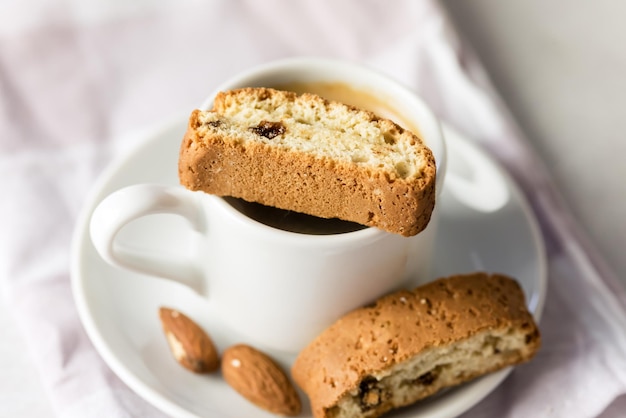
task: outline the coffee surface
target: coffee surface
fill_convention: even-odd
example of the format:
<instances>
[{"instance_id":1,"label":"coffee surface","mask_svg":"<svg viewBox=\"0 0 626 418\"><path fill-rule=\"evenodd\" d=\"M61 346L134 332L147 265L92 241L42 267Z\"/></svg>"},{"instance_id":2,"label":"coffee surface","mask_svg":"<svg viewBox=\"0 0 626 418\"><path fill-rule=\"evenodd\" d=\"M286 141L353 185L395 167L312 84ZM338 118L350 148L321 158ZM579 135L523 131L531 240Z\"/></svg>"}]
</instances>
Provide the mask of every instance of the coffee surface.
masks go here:
<instances>
[{"instance_id":1,"label":"coffee surface","mask_svg":"<svg viewBox=\"0 0 626 418\"><path fill-rule=\"evenodd\" d=\"M243 214L256 221L271 227L291 232L313 235L325 235L340 234L364 229L367 227L356 223L349 222L338 219L329 219L321 218L302 213L285 210L239 199L231 197L223 197L229 204Z\"/></svg>"}]
</instances>

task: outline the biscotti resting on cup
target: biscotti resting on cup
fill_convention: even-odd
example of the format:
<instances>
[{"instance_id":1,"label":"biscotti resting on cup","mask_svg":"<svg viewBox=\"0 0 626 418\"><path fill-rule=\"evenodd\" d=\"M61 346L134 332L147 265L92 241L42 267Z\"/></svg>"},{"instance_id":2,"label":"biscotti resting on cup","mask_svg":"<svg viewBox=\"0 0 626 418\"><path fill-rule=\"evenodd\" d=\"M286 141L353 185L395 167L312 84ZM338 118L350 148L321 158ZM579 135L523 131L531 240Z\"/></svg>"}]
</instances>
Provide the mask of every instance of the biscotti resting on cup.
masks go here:
<instances>
[{"instance_id":1,"label":"biscotti resting on cup","mask_svg":"<svg viewBox=\"0 0 626 418\"><path fill-rule=\"evenodd\" d=\"M381 298L372 306L355 310L339 320L325 331L300 353L292 368L293 378L310 398L314 418L338 418L377 417L391 409L408 405L435 393L444 388L462 383L484 374L529 360L540 347L540 335L532 316L527 310L523 292L515 280L501 275L477 273L440 279L410 291L401 291Z\"/></svg>"},{"instance_id":2,"label":"biscotti resting on cup","mask_svg":"<svg viewBox=\"0 0 626 418\"><path fill-rule=\"evenodd\" d=\"M243 88L219 93L211 111L193 110L180 152L179 175L181 184L191 190L200 190L215 195L236 197L270 206L325 218L337 218L379 228L406 236L416 235L428 225L435 202L435 162L432 152L417 135L387 119L381 118L373 113L306 93L301 95L267 88Z\"/></svg>"}]
</instances>

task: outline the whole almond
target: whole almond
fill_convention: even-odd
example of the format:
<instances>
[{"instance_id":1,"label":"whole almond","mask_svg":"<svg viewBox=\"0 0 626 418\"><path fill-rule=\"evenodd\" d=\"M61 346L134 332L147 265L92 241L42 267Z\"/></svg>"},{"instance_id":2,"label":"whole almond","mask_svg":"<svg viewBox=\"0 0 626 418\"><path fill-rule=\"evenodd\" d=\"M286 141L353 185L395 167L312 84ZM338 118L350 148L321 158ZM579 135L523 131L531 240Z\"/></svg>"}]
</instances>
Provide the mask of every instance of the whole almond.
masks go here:
<instances>
[{"instance_id":1,"label":"whole almond","mask_svg":"<svg viewBox=\"0 0 626 418\"><path fill-rule=\"evenodd\" d=\"M211 339L206 332L187 316L176 310L164 307L160 307L159 313L161 324L171 351L176 360L184 367L196 373L206 373L214 371L219 368L219 359L217 351Z\"/></svg>"},{"instance_id":2,"label":"whole almond","mask_svg":"<svg viewBox=\"0 0 626 418\"><path fill-rule=\"evenodd\" d=\"M242 396L259 407L273 413L288 416L297 416L301 410L301 401L295 389L282 369L268 356L262 352L248 345L241 344L230 347L223 353L221 370L224 378L228 384Z\"/></svg>"}]
</instances>

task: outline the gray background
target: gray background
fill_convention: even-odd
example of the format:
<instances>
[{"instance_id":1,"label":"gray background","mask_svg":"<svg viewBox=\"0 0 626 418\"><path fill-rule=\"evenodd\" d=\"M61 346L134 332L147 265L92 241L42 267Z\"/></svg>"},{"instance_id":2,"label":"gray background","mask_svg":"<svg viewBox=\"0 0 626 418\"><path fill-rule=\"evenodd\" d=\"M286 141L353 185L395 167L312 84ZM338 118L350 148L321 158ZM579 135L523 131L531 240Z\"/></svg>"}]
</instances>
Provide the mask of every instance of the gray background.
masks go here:
<instances>
[{"instance_id":1,"label":"gray background","mask_svg":"<svg viewBox=\"0 0 626 418\"><path fill-rule=\"evenodd\" d=\"M626 3L613 0L532 0L498 1L482 0L464 1L442 0L444 5L464 38L472 45L490 74L495 85L536 150L543 159L578 222L622 281L626 284L626 223L623 219L626 212L626 51Z\"/></svg>"}]
</instances>

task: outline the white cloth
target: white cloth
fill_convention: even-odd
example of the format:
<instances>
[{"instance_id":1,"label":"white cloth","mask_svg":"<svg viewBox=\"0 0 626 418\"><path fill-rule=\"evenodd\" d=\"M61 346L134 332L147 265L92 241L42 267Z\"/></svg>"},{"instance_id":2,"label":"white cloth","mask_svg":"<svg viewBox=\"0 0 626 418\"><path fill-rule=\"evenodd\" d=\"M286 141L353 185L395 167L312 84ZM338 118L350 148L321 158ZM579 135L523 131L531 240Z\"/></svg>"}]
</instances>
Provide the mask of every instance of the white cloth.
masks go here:
<instances>
[{"instance_id":1,"label":"white cloth","mask_svg":"<svg viewBox=\"0 0 626 418\"><path fill-rule=\"evenodd\" d=\"M61 1L15 0L0 4L0 276L1 293L26 338L59 417L156 417L162 415L119 381L95 352L80 324L70 291L69 270L70 235L79 209L101 169L124 150L137 130L197 107L216 85L236 72L265 61L295 55L333 56L373 66L395 77L421 94L441 118L480 143L510 170L527 194L540 221L549 252L549 292L541 328L544 345L535 360L517 368L499 388L463 416L468 417L597 417L613 403L604 416L620 416L626 393L626 293L573 223L539 159L531 151L469 49L459 39L435 1L395 1L392 8L385 0L303 1L278 0L254 1L141 1L69 0Z\"/></svg>"}]
</instances>

